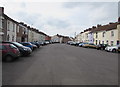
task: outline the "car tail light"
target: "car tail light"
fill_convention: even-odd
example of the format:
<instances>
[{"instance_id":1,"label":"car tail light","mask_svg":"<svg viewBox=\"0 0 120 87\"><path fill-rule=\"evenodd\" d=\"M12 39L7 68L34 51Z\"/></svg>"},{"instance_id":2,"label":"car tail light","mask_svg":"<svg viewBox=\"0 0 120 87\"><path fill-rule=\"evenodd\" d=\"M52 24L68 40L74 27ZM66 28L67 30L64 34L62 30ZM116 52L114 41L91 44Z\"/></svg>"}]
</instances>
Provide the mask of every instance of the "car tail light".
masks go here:
<instances>
[{"instance_id":1,"label":"car tail light","mask_svg":"<svg viewBox=\"0 0 120 87\"><path fill-rule=\"evenodd\" d=\"M3 54L9 52L6 50L2 50L2 52Z\"/></svg>"}]
</instances>

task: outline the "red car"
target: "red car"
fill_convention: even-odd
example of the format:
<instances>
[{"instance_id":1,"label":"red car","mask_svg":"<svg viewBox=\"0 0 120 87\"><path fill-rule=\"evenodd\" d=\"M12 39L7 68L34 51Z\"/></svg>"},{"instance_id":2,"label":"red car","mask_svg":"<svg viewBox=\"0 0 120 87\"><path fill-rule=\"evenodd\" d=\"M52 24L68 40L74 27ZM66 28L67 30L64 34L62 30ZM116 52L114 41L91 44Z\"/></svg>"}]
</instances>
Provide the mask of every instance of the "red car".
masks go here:
<instances>
[{"instance_id":1,"label":"red car","mask_svg":"<svg viewBox=\"0 0 120 87\"><path fill-rule=\"evenodd\" d=\"M2 53L2 61L5 61L10 62L19 57L20 55L20 53L17 47L12 44L6 43L0 43L0 53Z\"/></svg>"}]
</instances>

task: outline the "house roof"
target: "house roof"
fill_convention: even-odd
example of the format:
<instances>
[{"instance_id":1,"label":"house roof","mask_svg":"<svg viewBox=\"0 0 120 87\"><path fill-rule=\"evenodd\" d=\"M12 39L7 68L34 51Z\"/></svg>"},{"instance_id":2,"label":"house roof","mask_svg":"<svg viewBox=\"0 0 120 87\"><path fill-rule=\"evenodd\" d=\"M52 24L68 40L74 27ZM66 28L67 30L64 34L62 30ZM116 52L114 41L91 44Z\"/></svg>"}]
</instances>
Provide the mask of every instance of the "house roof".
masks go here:
<instances>
[{"instance_id":1,"label":"house roof","mask_svg":"<svg viewBox=\"0 0 120 87\"><path fill-rule=\"evenodd\" d=\"M5 14L2 15L7 19L12 21L17 24L19 23Z\"/></svg>"},{"instance_id":2,"label":"house roof","mask_svg":"<svg viewBox=\"0 0 120 87\"><path fill-rule=\"evenodd\" d=\"M56 36L60 37L69 38L69 36L65 36L57 34Z\"/></svg>"},{"instance_id":3,"label":"house roof","mask_svg":"<svg viewBox=\"0 0 120 87\"><path fill-rule=\"evenodd\" d=\"M118 22L114 23L110 23L106 25L101 26L91 29L91 33L92 32L105 31L110 31L108 30L116 29L118 24Z\"/></svg>"}]
</instances>

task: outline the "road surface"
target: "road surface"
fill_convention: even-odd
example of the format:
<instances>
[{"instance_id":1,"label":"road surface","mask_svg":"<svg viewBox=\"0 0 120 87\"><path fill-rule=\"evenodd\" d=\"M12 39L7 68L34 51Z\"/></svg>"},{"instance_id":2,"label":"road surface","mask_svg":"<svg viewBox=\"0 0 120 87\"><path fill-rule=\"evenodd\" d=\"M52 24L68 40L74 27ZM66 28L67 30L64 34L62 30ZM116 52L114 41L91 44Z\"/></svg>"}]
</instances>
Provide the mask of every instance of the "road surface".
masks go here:
<instances>
[{"instance_id":1,"label":"road surface","mask_svg":"<svg viewBox=\"0 0 120 87\"><path fill-rule=\"evenodd\" d=\"M28 57L21 57L17 60L11 63L3 63L2 66L2 70L3 76L2 74L3 85L117 85L118 83L118 54L116 53L111 53L94 49L84 48L72 46L65 44L49 44L49 45L41 47L42 48L38 49L32 53L32 55Z\"/></svg>"}]
</instances>

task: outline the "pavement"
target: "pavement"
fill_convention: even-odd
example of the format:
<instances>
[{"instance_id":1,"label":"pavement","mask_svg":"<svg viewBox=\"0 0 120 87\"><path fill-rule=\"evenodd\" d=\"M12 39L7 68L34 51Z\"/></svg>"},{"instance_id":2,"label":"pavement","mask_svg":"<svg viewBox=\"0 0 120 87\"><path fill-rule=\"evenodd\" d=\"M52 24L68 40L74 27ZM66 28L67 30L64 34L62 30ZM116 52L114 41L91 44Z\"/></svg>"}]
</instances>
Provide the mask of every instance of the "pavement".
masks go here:
<instances>
[{"instance_id":1,"label":"pavement","mask_svg":"<svg viewBox=\"0 0 120 87\"><path fill-rule=\"evenodd\" d=\"M118 83L118 55L120 54L115 53L107 52L99 50L87 48L78 47L72 46L65 44L49 44L49 45L41 47L41 48L34 51L30 56L26 57L21 57L13 62L9 63L2 63L2 84L5 85L117 85Z\"/></svg>"}]
</instances>

